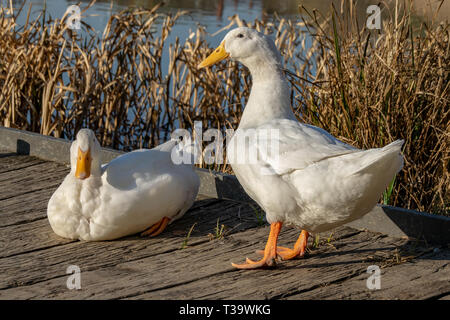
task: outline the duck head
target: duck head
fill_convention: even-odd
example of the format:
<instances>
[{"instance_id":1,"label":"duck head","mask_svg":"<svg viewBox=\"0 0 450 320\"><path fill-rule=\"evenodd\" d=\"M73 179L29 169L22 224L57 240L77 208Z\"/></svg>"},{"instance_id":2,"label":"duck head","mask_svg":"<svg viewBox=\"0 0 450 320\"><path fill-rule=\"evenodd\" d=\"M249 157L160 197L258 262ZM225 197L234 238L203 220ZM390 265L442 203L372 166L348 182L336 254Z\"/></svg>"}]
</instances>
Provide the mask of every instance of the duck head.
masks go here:
<instances>
[{"instance_id":1,"label":"duck head","mask_svg":"<svg viewBox=\"0 0 450 320\"><path fill-rule=\"evenodd\" d=\"M101 147L92 130L88 129L81 129L77 134L76 140L72 144L70 149L71 157L71 171L77 179L83 180L91 176L91 175L96 176L100 175L101 171L101 164L100 153Z\"/></svg>"},{"instance_id":2,"label":"duck head","mask_svg":"<svg viewBox=\"0 0 450 320\"><path fill-rule=\"evenodd\" d=\"M271 38L253 29L245 27L239 27L228 32L219 46L204 60L198 65L198 68L202 68L210 66L220 61L229 57L240 62L250 69L251 73L255 75L259 69L272 69L272 71L279 71L282 67L282 61L281 56L275 44Z\"/></svg>"}]
</instances>

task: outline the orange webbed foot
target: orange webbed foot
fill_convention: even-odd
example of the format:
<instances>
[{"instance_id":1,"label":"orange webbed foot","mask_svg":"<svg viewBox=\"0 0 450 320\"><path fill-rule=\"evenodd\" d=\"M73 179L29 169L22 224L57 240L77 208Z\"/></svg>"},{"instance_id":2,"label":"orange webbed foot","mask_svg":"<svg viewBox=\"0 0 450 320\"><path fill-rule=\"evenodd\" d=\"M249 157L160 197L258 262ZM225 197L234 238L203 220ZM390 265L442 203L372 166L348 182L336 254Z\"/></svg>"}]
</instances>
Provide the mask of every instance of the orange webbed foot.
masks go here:
<instances>
[{"instance_id":1,"label":"orange webbed foot","mask_svg":"<svg viewBox=\"0 0 450 320\"><path fill-rule=\"evenodd\" d=\"M258 261L254 261L248 258L246 258L246 263L242 264L239 264L231 263L233 267L240 269L255 269L267 267L272 267L276 266L275 257L266 257Z\"/></svg>"},{"instance_id":2,"label":"orange webbed foot","mask_svg":"<svg viewBox=\"0 0 450 320\"><path fill-rule=\"evenodd\" d=\"M141 236L155 237L156 236L163 232L164 230L167 226L170 221L170 219L166 217L165 217L153 225L148 229L141 233Z\"/></svg>"},{"instance_id":3,"label":"orange webbed foot","mask_svg":"<svg viewBox=\"0 0 450 320\"><path fill-rule=\"evenodd\" d=\"M288 248L280 246L276 246L276 255L280 257L283 260L291 260L291 259L303 257L306 251L307 243L309 235L308 231L303 230L302 231L293 249ZM260 250L256 251L259 254L264 254L264 251Z\"/></svg>"},{"instance_id":4,"label":"orange webbed foot","mask_svg":"<svg viewBox=\"0 0 450 320\"><path fill-rule=\"evenodd\" d=\"M241 269L256 269L266 267L272 267L276 266L276 261L277 254L276 250L277 246L277 240L282 224L281 222L276 222L271 225L271 229L269 237L264 251L264 255L262 259L256 262L248 258L246 259L246 263L242 264L238 264L232 263L232 266Z\"/></svg>"}]
</instances>

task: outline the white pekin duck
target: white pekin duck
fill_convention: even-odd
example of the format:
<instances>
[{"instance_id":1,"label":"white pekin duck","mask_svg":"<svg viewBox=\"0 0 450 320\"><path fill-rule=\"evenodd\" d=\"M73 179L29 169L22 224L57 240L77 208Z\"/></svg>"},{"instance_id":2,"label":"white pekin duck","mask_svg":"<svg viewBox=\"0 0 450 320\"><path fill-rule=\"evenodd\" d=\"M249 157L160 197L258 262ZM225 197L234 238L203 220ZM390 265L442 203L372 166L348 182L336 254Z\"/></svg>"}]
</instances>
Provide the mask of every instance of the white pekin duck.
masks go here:
<instances>
[{"instance_id":1,"label":"white pekin duck","mask_svg":"<svg viewBox=\"0 0 450 320\"><path fill-rule=\"evenodd\" d=\"M227 147L227 154L236 177L250 197L256 201L266 212L266 219L271 225L270 234L263 253L263 258L257 262L247 259L245 264L232 264L235 268L248 269L273 266L277 257L287 260L304 255L309 233L326 231L361 217L374 207L385 189L403 166L403 158L401 154L402 140L397 140L382 148L363 150L357 149L338 140L321 128L298 122L295 117L290 104L290 92L288 84L284 76L281 57L274 43L269 37L250 28L242 27L229 31L217 49L198 66L203 68L229 57L242 63L248 68L254 82L238 128ZM277 239L283 223L296 225L303 230L293 248L277 247ZM254 143L246 144L245 138Z\"/></svg>"},{"instance_id":2,"label":"white pekin duck","mask_svg":"<svg viewBox=\"0 0 450 320\"><path fill-rule=\"evenodd\" d=\"M174 164L171 158L172 149L178 147L176 140L169 141L153 149L143 149L123 154L102 167L100 153L101 147L93 132L88 129L82 129L77 134L76 140L72 144L70 150L71 171L49 200L47 212L50 224L54 232L64 238L85 240L87 241L110 240L144 231L142 235L155 236L161 233L166 226L182 216L192 205L197 195L200 183L192 165L182 164Z\"/></svg>"}]
</instances>

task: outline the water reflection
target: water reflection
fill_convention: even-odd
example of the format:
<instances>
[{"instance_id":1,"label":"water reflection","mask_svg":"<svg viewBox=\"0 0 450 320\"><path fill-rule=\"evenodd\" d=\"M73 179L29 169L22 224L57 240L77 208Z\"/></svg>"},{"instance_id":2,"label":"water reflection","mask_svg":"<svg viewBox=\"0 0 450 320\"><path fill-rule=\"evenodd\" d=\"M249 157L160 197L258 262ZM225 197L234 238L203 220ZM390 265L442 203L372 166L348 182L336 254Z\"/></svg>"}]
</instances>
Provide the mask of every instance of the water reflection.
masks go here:
<instances>
[{"instance_id":1,"label":"water reflection","mask_svg":"<svg viewBox=\"0 0 450 320\"><path fill-rule=\"evenodd\" d=\"M295 20L300 18L299 5L303 6L312 12L314 8L324 15L329 13L333 4L338 13L348 14L350 1L332 0L285 0L279 1L265 0L148 0L99 0L89 10L86 22L102 30L111 13L132 7L151 8L162 1L166 4L159 11L165 13L173 13L179 10L187 10L191 12L190 19L186 18L181 23L194 27L199 23L207 27L208 32L213 32L228 24L228 17L238 13L241 18L248 21L256 19L266 20L276 14L282 17L287 17ZM441 21L447 20L450 13L450 1L436 0L409 0L403 1L388 0L383 2L393 13L396 3L409 5L411 1L414 9L413 21L417 23L434 19ZM26 2L26 8L30 2L34 8L33 12L37 14L46 2L48 12L54 16L61 16L69 5L79 3L79 0L13 0L14 7L18 7ZM364 22L367 17L366 9L369 5L380 4L380 0L357 0L352 13L357 15L358 21ZM389 12L383 11L382 19L391 19ZM0 0L3 6L9 5L9 0ZM86 6L90 1L82 0L82 6Z\"/></svg>"}]
</instances>

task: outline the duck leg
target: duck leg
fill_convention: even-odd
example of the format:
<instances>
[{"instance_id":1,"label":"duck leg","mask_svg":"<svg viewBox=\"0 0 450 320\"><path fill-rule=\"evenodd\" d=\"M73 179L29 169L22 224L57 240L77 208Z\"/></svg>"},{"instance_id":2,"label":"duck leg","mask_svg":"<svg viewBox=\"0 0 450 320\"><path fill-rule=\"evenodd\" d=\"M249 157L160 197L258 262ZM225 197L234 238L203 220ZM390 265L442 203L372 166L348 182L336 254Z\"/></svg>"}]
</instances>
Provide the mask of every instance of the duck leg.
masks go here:
<instances>
[{"instance_id":1,"label":"duck leg","mask_svg":"<svg viewBox=\"0 0 450 320\"><path fill-rule=\"evenodd\" d=\"M142 235L140 236L144 236L153 237L159 235L167 226L170 221L170 219L166 217L165 217L153 225L148 229L140 234Z\"/></svg>"},{"instance_id":2,"label":"duck leg","mask_svg":"<svg viewBox=\"0 0 450 320\"><path fill-rule=\"evenodd\" d=\"M288 248L280 246L277 247L277 255L281 257L284 260L288 260L292 259L296 257L300 257L304 256L306 250L309 234L306 230L302 230L295 244L293 249ZM259 250L256 252L259 254L264 254L263 251Z\"/></svg>"},{"instance_id":3,"label":"duck leg","mask_svg":"<svg viewBox=\"0 0 450 320\"><path fill-rule=\"evenodd\" d=\"M282 222L276 222L271 224L270 234L265 247L264 252L263 258L260 260L255 262L247 258L246 263L242 264L236 264L232 263L232 267L233 266L239 269L254 269L264 267L271 267L276 265L275 260L277 256L277 240L282 226Z\"/></svg>"}]
</instances>

